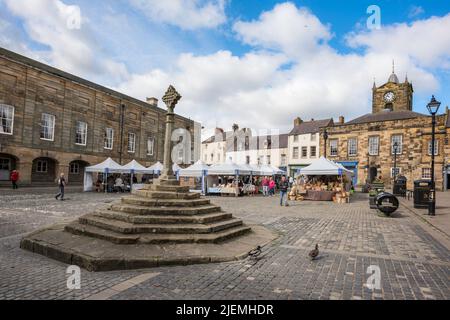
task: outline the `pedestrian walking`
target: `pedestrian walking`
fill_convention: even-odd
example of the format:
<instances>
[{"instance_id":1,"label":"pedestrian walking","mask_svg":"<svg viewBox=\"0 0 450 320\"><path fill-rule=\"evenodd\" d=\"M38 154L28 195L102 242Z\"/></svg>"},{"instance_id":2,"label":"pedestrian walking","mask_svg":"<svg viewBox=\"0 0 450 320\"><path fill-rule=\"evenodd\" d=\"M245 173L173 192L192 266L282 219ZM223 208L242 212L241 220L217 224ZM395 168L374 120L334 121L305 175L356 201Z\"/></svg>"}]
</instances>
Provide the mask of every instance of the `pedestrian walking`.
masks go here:
<instances>
[{"instance_id":1,"label":"pedestrian walking","mask_svg":"<svg viewBox=\"0 0 450 320\"><path fill-rule=\"evenodd\" d=\"M269 185L269 179L268 181L267 177L264 177L262 181L263 195L263 196L267 196L268 195Z\"/></svg>"},{"instance_id":2,"label":"pedestrian walking","mask_svg":"<svg viewBox=\"0 0 450 320\"><path fill-rule=\"evenodd\" d=\"M269 194L272 196L276 195L275 194L275 186L276 184L273 178L270 178L269 185Z\"/></svg>"},{"instance_id":3,"label":"pedestrian walking","mask_svg":"<svg viewBox=\"0 0 450 320\"><path fill-rule=\"evenodd\" d=\"M283 176L280 183L279 188L280 186L280 206L283 206L283 201L284 199L284 204L285 206L289 206L287 202L287 194L289 186L289 182L287 180L285 176Z\"/></svg>"},{"instance_id":4,"label":"pedestrian walking","mask_svg":"<svg viewBox=\"0 0 450 320\"><path fill-rule=\"evenodd\" d=\"M60 196L61 197L61 201L64 201L64 189L66 185L66 181L64 175L64 173L61 173L60 176L57 181L59 188L59 192L55 197L56 200L58 200Z\"/></svg>"},{"instance_id":5,"label":"pedestrian walking","mask_svg":"<svg viewBox=\"0 0 450 320\"><path fill-rule=\"evenodd\" d=\"M17 183L19 179L19 172L16 170L14 170L11 172L10 179L12 183L12 188L14 189L18 189L18 187Z\"/></svg>"}]
</instances>

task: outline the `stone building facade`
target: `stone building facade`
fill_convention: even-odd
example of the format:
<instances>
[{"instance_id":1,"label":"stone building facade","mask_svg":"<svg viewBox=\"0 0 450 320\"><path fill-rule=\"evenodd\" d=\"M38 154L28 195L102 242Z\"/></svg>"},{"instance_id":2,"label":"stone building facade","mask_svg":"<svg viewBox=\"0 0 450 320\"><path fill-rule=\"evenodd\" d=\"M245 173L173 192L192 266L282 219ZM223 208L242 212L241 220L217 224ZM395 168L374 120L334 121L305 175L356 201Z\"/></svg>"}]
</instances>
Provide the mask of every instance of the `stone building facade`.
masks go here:
<instances>
[{"instance_id":1,"label":"stone building facade","mask_svg":"<svg viewBox=\"0 0 450 320\"><path fill-rule=\"evenodd\" d=\"M367 181L371 182L375 178L381 176L386 185L391 186L395 174L405 176L408 180L407 187L413 189L413 180L424 179L430 179L431 169L431 116L412 111L413 87L407 78L401 84L393 71L387 83L379 87L374 84L373 91L373 103L372 112L347 122L341 121L321 130L321 150L331 159L354 171L355 175L354 184L361 185ZM435 174L437 190L446 189L447 174L445 170L449 164L449 129L445 127L449 115L448 108L445 113L437 115L435 159ZM394 145L397 141L397 152L394 154ZM327 134L327 140L323 139L325 130Z\"/></svg>"},{"instance_id":2,"label":"stone building facade","mask_svg":"<svg viewBox=\"0 0 450 320\"><path fill-rule=\"evenodd\" d=\"M165 110L157 106L158 99L151 98L144 102L109 89L1 48L0 49L0 185L6 184L11 170L16 169L20 172L20 185L38 185L53 184L59 172L64 172L70 184L82 184L85 166L96 164L110 157L121 164L125 164L134 159L147 166L163 159L163 151L165 128ZM194 138L194 121L176 115L175 128L187 128Z\"/></svg>"},{"instance_id":3,"label":"stone building facade","mask_svg":"<svg viewBox=\"0 0 450 320\"><path fill-rule=\"evenodd\" d=\"M329 126L333 124L333 119L326 119L318 120L312 119L309 121L304 121L298 117L294 121L294 126L289 134L288 143L288 148L289 152L288 159L289 167L288 174L293 177L297 175L298 170L311 164L313 161L321 156L320 151L320 137L319 133L321 128Z\"/></svg>"}]
</instances>

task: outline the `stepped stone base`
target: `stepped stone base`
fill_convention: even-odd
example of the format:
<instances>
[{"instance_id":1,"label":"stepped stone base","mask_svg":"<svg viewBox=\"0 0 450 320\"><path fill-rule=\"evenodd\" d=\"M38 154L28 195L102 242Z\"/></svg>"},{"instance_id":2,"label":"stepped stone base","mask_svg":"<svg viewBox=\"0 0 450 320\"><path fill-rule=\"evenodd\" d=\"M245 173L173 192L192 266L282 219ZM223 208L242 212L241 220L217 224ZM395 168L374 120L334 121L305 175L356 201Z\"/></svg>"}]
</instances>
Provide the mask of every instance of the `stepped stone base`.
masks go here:
<instances>
[{"instance_id":1,"label":"stepped stone base","mask_svg":"<svg viewBox=\"0 0 450 320\"><path fill-rule=\"evenodd\" d=\"M146 244L115 244L110 241L78 235L74 235L64 231L64 225L55 225L29 235L20 241L22 248L71 265L77 265L89 271L105 271L148 268L161 266L212 263L233 261L245 258L249 251L260 245L262 246L275 239L277 235L262 226L251 226L252 231L243 236L218 243L187 243L175 244L171 243L150 245Z\"/></svg>"},{"instance_id":2,"label":"stepped stone base","mask_svg":"<svg viewBox=\"0 0 450 320\"><path fill-rule=\"evenodd\" d=\"M260 226L247 226L242 221L222 211L220 207L212 204L197 193L190 193L188 187L182 187L175 179L161 179L141 190L133 191L132 196L127 196L112 204L106 209L97 210L81 217L77 221L64 225L57 225L37 231L23 238L21 242L21 248L70 264L75 264L92 271L101 271L123 269L145 268L166 265L217 262L230 261L245 257L249 251L276 238L275 234Z\"/></svg>"}]
</instances>

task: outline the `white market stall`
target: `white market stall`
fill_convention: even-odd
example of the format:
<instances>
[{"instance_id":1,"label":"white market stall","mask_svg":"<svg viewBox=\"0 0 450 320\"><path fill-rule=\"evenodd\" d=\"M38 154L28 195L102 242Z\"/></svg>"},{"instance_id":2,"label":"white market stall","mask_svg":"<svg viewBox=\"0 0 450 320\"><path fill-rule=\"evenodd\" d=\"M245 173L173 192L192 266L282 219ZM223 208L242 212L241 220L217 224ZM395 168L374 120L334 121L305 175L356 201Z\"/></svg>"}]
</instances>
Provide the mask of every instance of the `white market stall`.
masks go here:
<instances>
[{"instance_id":1,"label":"white market stall","mask_svg":"<svg viewBox=\"0 0 450 320\"><path fill-rule=\"evenodd\" d=\"M130 182L132 191L134 189L141 189L143 186L143 184L133 183L133 180L134 174L153 174L155 170L147 168L139 163L135 160L131 160L127 165L122 166L122 170L124 170L124 172L129 173L131 176Z\"/></svg>"},{"instance_id":2,"label":"white market stall","mask_svg":"<svg viewBox=\"0 0 450 320\"><path fill-rule=\"evenodd\" d=\"M160 175L163 169L163 164L158 161L159 162L157 162L151 166L147 168L154 171L154 174L159 175Z\"/></svg>"},{"instance_id":3,"label":"white market stall","mask_svg":"<svg viewBox=\"0 0 450 320\"><path fill-rule=\"evenodd\" d=\"M233 185L229 184L224 184L220 185L218 177L221 176L233 176L237 181L239 176L246 176L251 174L251 170L248 168L238 164L228 161L221 164L216 164L211 166L208 171L207 181L207 185L213 187L208 187L208 193L219 193L223 195L233 195L237 196L239 194L239 190L238 186ZM218 184L220 186L214 186Z\"/></svg>"},{"instance_id":4,"label":"white market stall","mask_svg":"<svg viewBox=\"0 0 450 320\"><path fill-rule=\"evenodd\" d=\"M206 178L208 174L208 170L211 168L201 160L198 160L196 163L184 169L180 169L178 172L178 176L181 177L187 177L200 178L201 180L201 191L204 195L206 192Z\"/></svg>"},{"instance_id":5,"label":"white market stall","mask_svg":"<svg viewBox=\"0 0 450 320\"><path fill-rule=\"evenodd\" d=\"M341 165L323 157L318 158L320 159L315 160L307 167L299 169L297 173L308 178L308 181L303 181L303 179L298 179L299 183L290 191L290 196L298 198L300 194L301 199L311 200L345 202L348 202L349 196L350 183L353 172L345 168Z\"/></svg>"},{"instance_id":6,"label":"white market stall","mask_svg":"<svg viewBox=\"0 0 450 320\"><path fill-rule=\"evenodd\" d=\"M101 163L91 166L85 168L84 179L84 184L83 191L93 191L93 173L103 173L103 184L105 185L109 173L123 173L125 172L122 166L110 158L108 158ZM105 190L106 192L106 187Z\"/></svg>"}]
</instances>

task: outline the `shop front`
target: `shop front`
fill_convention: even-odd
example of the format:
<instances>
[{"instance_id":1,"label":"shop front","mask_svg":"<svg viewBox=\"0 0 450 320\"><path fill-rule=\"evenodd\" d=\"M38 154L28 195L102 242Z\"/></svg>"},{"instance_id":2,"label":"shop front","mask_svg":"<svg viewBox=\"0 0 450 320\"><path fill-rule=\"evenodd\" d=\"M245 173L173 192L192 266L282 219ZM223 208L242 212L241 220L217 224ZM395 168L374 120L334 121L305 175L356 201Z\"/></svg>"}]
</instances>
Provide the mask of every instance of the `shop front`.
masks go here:
<instances>
[{"instance_id":1,"label":"shop front","mask_svg":"<svg viewBox=\"0 0 450 320\"><path fill-rule=\"evenodd\" d=\"M358 182L358 161L337 161L337 163L339 163L345 167L347 169L353 172L352 182L355 187L357 186Z\"/></svg>"}]
</instances>

